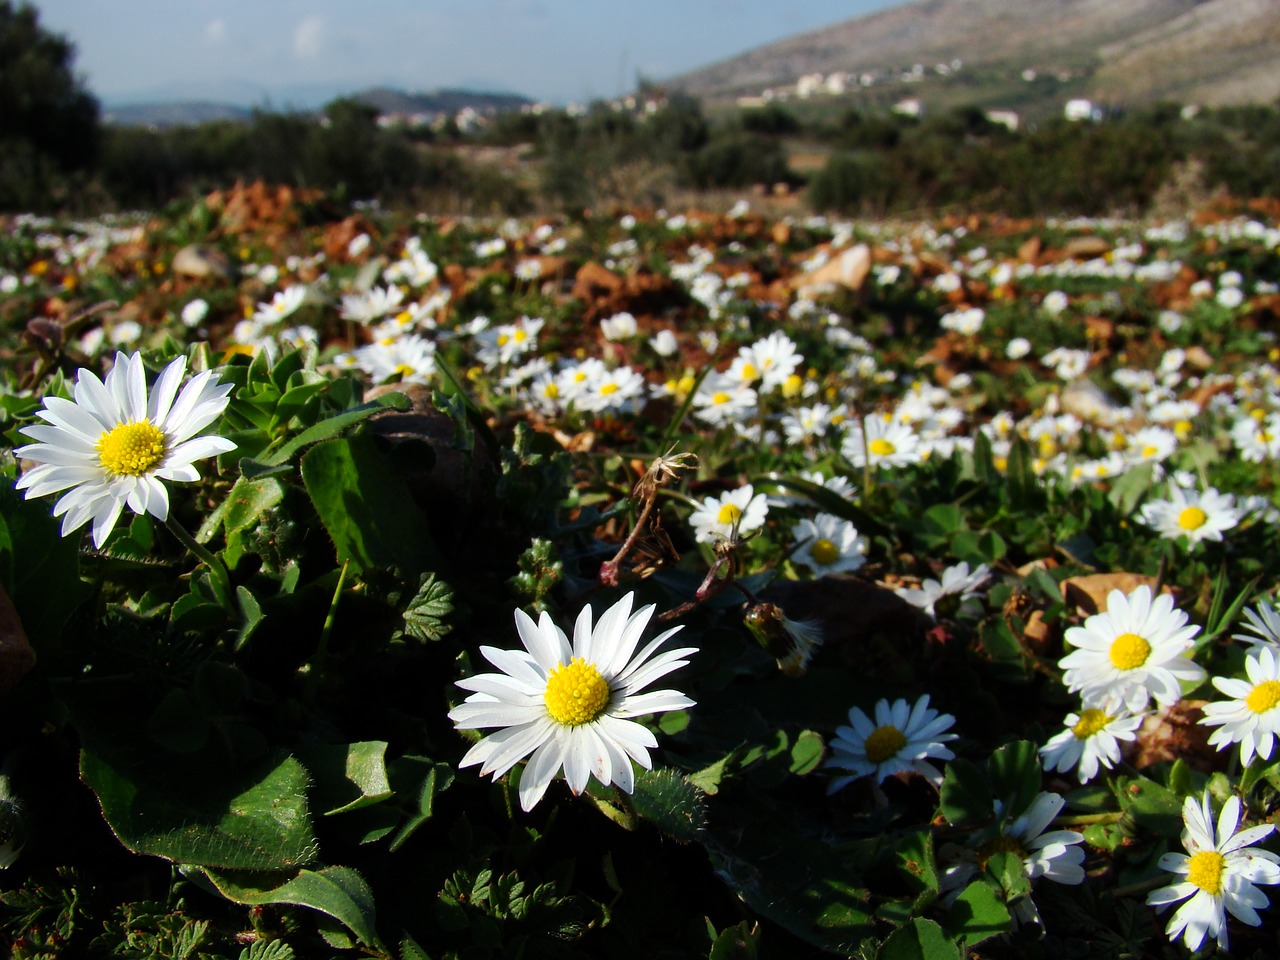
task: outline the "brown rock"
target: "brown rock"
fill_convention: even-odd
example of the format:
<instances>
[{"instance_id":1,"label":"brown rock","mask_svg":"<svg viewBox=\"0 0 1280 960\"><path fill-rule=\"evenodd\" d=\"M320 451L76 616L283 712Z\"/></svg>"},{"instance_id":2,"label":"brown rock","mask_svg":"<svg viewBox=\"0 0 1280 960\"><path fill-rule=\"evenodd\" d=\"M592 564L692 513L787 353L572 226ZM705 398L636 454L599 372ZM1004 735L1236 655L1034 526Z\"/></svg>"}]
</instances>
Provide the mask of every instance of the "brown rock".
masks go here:
<instances>
[{"instance_id":1,"label":"brown rock","mask_svg":"<svg viewBox=\"0 0 1280 960\"><path fill-rule=\"evenodd\" d=\"M1061 583L1064 599L1068 605L1081 609L1088 615L1105 612L1108 594L1113 590L1119 590L1127 594L1143 584L1155 588L1156 580L1152 577L1132 573L1119 572L1086 575L1068 578Z\"/></svg>"},{"instance_id":2,"label":"brown rock","mask_svg":"<svg viewBox=\"0 0 1280 960\"><path fill-rule=\"evenodd\" d=\"M822 266L815 270L792 279L791 285L800 295L805 296L830 288L839 287L853 291L861 289L871 265L871 256L869 248L864 244L858 244L830 260Z\"/></svg>"},{"instance_id":3,"label":"brown rock","mask_svg":"<svg viewBox=\"0 0 1280 960\"><path fill-rule=\"evenodd\" d=\"M1063 250L1064 258L1087 260L1102 257L1111 250L1111 245L1104 237L1086 236L1075 237L1068 241Z\"/></svg>"},{"instance_id":4,"label":"brown rock","mask_svg":"<svg viewBox=\"0 0 1280 960\"><path fill-rule=\"evenodd\" d=\"M232 276L231 262L228 256L220 250L204 244L191 244L182 248L175 254L171 264L171 271L176 276L200 279L212 277L222 280L230 280Z\"/></svg>"},{"instance_id":5,"label":"brown rock","mask_svg":"<svg viewBox=\"0 0 1280 960\"><path fill-rule=\"evenodd\" d=\"M1025 263L1032 263L1036 262L1040 255L1043 248L1043 243L1039 236L1032 236L1022 243L1018 250L1018 259Z\"/></svg>"},{"instance_id":6,"label":"brown rock","mask_svg":"<svg viewBox=\"0 0 1280 960\"><path fill-rule=\"evenodd\" d=\"M1203 772L1211 771L1217 765L1220 755L1207 742L1212 731L1198 722L1203 718L1203 706L1208 702L1184 699L1145 718L1138 732L1130 761L1135 768L1141 769L1160 762L1181 759L1192 767Z\"/></svg>"}]
</instances>

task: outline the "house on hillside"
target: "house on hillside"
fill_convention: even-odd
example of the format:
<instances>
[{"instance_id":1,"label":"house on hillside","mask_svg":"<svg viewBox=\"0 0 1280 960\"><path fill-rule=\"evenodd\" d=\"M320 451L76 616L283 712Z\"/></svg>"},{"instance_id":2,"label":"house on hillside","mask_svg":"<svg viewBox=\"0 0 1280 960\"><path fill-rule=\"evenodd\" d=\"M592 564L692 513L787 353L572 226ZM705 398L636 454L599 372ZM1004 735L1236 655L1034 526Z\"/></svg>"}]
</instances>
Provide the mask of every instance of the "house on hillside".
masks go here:
<instances>
[{"instance_id":1,"label":"house on hillside","mask_svg":"<svg viewBox=\"0 0 1280 960\"><path fill-rule=\"evenodd\" d=\"M1063 115L1066 120L1073 122L1100 122L1103 117L1102 109L1095 105L1089 99L1079 98L1068 100L1064 106Z\"/></svg>"}]
</instances>

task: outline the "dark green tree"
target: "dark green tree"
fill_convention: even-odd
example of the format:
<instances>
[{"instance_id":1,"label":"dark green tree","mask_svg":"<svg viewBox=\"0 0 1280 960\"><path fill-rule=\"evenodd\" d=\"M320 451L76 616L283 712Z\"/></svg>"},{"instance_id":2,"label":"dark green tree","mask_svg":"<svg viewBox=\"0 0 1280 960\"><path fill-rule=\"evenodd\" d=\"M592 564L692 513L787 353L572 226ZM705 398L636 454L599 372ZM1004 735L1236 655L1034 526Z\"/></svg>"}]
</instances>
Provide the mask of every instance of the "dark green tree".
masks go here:
<instances>
[{"instance_id":1,"label":"dark green tree","mask_svg":"<svg viewBox=\"0 0 1280 960\"><path fill-rule=\"evenodd\" d=\"M93 167L97 158L100 140L98 102L73 72L74 46L63 36L41 28L36 9L26 2L15 7L11 0L0 0L0 209L43 208L57 203L64 198L68 174Z\"/></svg>"}]
</instances>

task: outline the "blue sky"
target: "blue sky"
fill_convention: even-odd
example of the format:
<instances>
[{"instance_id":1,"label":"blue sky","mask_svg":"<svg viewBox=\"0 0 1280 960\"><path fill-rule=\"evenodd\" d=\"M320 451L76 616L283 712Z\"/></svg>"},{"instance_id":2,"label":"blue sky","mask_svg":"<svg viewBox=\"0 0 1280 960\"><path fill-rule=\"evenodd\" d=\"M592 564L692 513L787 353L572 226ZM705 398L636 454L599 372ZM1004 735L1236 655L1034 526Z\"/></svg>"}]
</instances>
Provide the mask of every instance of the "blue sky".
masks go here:
<instances>
[{"instance_id":1,"label":"blue sky","mask_svg":"<svg viewBox=\"0 0 1280 960\"><path fill-rule=\"evenodd\" d=\"M637 75L661 79L797 33L894 5L902 0L534 0L248 0L34 0L44 26L67 36L78 48L76 66L96 95L108 103L199 97L253 105L309 106L342 92L382 83L413 91L457 87L513 92L558 103L612 96L632 87Z\"/></svg>"}]
</instances>

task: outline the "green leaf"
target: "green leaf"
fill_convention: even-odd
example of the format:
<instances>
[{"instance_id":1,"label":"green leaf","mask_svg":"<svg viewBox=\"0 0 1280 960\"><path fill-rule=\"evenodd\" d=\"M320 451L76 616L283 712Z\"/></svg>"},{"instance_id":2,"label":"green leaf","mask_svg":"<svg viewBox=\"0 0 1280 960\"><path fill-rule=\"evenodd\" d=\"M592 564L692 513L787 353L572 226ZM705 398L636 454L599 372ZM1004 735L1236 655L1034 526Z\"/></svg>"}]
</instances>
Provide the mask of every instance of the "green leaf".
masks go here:
<instances>
[{"instance_id":1,"label":"green leaf","mask_svg":"<svg viewBox=\"0 0 1280 960\"><path fill-rule=\"evenodd\" d=\"M1005 816L1010 819L1016 818L1029 807L1039 793L1042 775L1037 744L1029 741L1014 741L995 750L987 763L988 778L991 791L995 798L1003 802Z\"/></svg>"},{"instance_id":2,"label":"green leaf","mask_svg":"<svg viewBox=\"0 0 1280 960\"><path fill-rule=\"evenodd\" d=\"M1136 777L1120 782L1118 794L1122 808L1125 812L1125 823L1170 839L1180 836L1183 827L1181 798L1170 789L1145 777Z\"/></svg>"},{"instance_id":3,"label":"green leaf","mask_svg":"<svg viewBox=\"0 0 1280 960\"><path fill-rule=\"evenodd\" d=\"M110 760L87 747L81 751L80 771L82 779L96 794L107 823L123 845L135 852L162 857L176 862L232 870L286 870L313 859L316 852L306 798L307 772L294 757L276 758L245 773L211 768L206 764L164 765L147 755L134 756L132 763L115 757Z\"/></svg>"},{"instance_id":4,"label":"green leaf","mask_svg":"<svg viewBox=\"0 0 1280 960\"><path fill-rule=\"evenodd\" d=\"M716 935L708 955L708 960L753 960L757 957L760 933L757 925L743 921L738 924L721 931Z\"/></svg>"},{"instance_id":5,"label":"green leaf","mask_svg":"<svg viewBox=\"0 0 1280 960\"><path fill-rule=\"evenodd\" d=\"M389 764L390 781L397 795L412 807L412 812L390 843L389 849L393 852L397 850L432 816L435 797L451 785L454 775L452 767L446 763L436 763L424 757L403 756Z\"/></svg>"},{"instance_id":6,"label":"green leaf","mask_svg":"<svg viewBox=\"0 0 1280 960\"><path fill-rule=\"evenodd\" d=\"M337 920L353 933L360 942L367 946L378 946L375 909L372 893L362 876L354 869L344 866L330 866L315 871L304 869L283 882L279 882L279 877L249 873L222 872L206 869L204 873L222 895L237 903L253 906L272 904L290 904L311 908Z\"/></svg>"},{"instance_id":7,"label":"green leaf","mask_svg":"<svg viewBox=\"0 0 1280 960\"><path fill-rule=\"evenodd\" d=\"M301 432L284 445L269 454L259 458L263 464L274 466L289 462L297 452L310 445L335 438L369 417L388 409L403 412L410 410L411 402L405 395L398 393L389 393L380 396L374 400L326 419Z\"/></svg>"},{"instance_id":8,"label":"green leaf","mask_svg":"<svg viewBox=\"0 0 1280 960\"><path fill-rule=\"evenodd\" d=\"M1154 474L1154 464L1144 463L1128 469L1114 480L1108 493L1108 499L1122 517L1128 518L1136 509L1151 488Z\"/></svg>"},{"instance_id":9,"label":"green leaf","mask_svg":"<svg viewBox=\"0 0 1280 960\"><path fill-rule=\"evenodd\" d=\"M264 615L256 598L248 588L242 585L237 585L236 592L237 601L242 617L242 622L237 634L235 645L236 650L242 649L263 620Z\"/></svg>"},{"instance_id":10,"label":"green leaf","mask_svg":"<svg viewBox=\"0 0 1280 960\"><path fill-rule=\"evenodd\" d=\"M938 892L939 886L934 851L932 834L927 831L919 831L908 834L898 845L895 854L899 873L914 892Z\"/></svg>"},{"instance_id":11,"label":"green leaf","mask_svg":"<svg viewBox=\"0 0 1280 960\"><path fill-rule=\"evenodd\" d=\"M204 709L182 688L173 688L164 698L153 713L148 723L148 733L155 742L177 752L187 753L201 749L208 741L210 725Z\"/></svg>"},{"instance_id":12,"label":"green leaf","mask_svg":"<svg viewBox=\"0 0 1280 960\"><path fill-rule=\"evenodd\" d=\"M242 475L235 483L225 498L197 530L196 538L199 543L207 543L216 533L220 526L224 529L224 537L229 540L238 533L255 525L267 511L282 502L285 490L281 482L272 476L254 480Z\"/></svg>"},{"instance_id":13,"label":"green leaf","mask_svg":"<svg viewBox=\"0 0 1280 960\"><path fill-rule=\"evenodd\" d=\"M309 450L301 460L302 478L322 522L334 542L339 562L349 562L355 574L374 567L396 567L414 576L439 564L423 513L410 495L406 484L366 434L322 443Z\"/></svg>"},{"instance_id":14,"label":"green leaf","mask_svg":"<svg viewBox=\"0 0 1280 960\"><path fill-rule=\"evenodd\" d=\"M940 503L928 508L923 515L923 524L925 530L948 538L965 529L965 520L962 510L954 504L946 503Z\"/></svg>"},{"instance_id":15,"label":"green leaf","mask_svg":"<svg viewBox=\"0 0 1280 960\"><path fill-rule=\"evenodd\" d=\"M78 536L61 537L59 521L51 516L47 504L40 501L26 501L13 489L12 481L0 478L0 584L10 597L29 640L38 653L52 649L68 617L90 590L79 578Z\"/></svg>"},{"instance_id":16,"label":"green leaf","mask_svg":"<svg viewBox=\"0 0 1280 960\"><path fill-rule=\"evenodd\" d=\"M995 888L987 881L977 880L968 885L958 896L945 917L946 928L951 935L969 947L1012 929L1012 918L1004 902Z\"/></svg>"},{"instance_id":17,"label":"green leaf","mask_svg":"<svg viewBox=\"0 0 1280 960\"><path fill-rule=\"evenodd\" d=\"M452 628L445 621L453 609L453 592L448 584L437 580L434 573L424 575L417 593L410 602L403 615L406 633L418 640L439 640L449 633Z\"/></svg>"},{"instance_id":18,"label":"green leaf","mask_svg":"<svg viewBox=\"0 0 1280 960\"><path fill-rule=\"evenodd\" d=\"M956 825L976 823L989 819L993 812L993 798L985 772L971 762L958 758L948 763L940 793L940 809L949 822Z\"/></svg>"},{"instance_id":19,"label":"green leaf","mask_svg":"<svg viewBox=\"0 0 1280 960\"><path fill-rule=\"evenodd\" d=\"M431 958L413 938L406 934L400 944L401 960L431 960Z\"/></svg>"},{"instance_id":20,"label":"green leaf","mask_svg":"<svg viewBox=\"0 0 1280 960\"><path fill-rule=\"evenodd\" d=\"M292 947L286 941L278 940L259 940L242 950L239 960L295 960L295 954Z\"/></svg>"},{"instance_id":21,"label":"green leaf","mask_svg":"<svg viewBox=\"0 0 1280 960\"><path fill-rule=\"evenodd\" d=\"M797 775L805 775L817 769L823 757L825 746L822 736L811 730L803 730L797 737L791 748L790 773Z\"/></svg>"},{"instance_id":22,"label":"green leaf","mask_svg":"<svg viewBox=\"0 0 1280 960\"><path fill-rule=\"evenodd\" d=\"M946 934L938 923L929 919L917 918L893 932L881 945L876 954L876 960L958 960L960 952L956 945Z\"/></svg>"},{"instance_id":23,"label":"green leaf","mask_svg":"<svg viewBox=\"0 0 1280 960\"><path fill-rule=\"evenodd\" d=\"M385 763L386 741L373 741L347 744L313 744L303 750L302 755L308 769L313 776L316 805L326 816L336 815L380 803L393 795Z\"/></svg>"},{"instance_id":24,"label":"green leaf","mask_svg":"<svg viewBox=\"0 0 1280 960\"><path fill-rule=\"evenodd\" d=\"M680 774L669 770L642 770L637 775L632 796L632 806L637 814L679 840L688 842L697 838L705 823L705 807L702 793Z\"/></svg>"},{"instance_id":25,"label":"green leaf","mask_svg":"<svg viewBox=\"0 0 1280 960\"><path fill-rule=\"evenodd\" d=\"M1019 853L1009 852L997 852L988 859L985 869L986 873L996 881L1004 895L1006 903L1011 904L1022 898L1030 895L1030 882L1026 875L1023 857Z\"/></svg>"}]
</instances>

